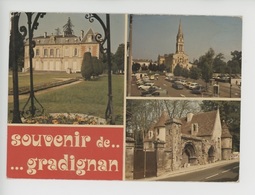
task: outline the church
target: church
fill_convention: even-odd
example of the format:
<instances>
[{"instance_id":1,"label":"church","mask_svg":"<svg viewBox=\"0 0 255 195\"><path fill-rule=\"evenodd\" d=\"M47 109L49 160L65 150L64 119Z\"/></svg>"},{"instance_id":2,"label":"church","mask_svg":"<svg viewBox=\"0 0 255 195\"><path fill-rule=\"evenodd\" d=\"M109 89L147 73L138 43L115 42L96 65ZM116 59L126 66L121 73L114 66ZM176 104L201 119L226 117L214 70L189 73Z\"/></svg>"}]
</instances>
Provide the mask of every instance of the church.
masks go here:
<instances>
[{"instance_id":1,"label":"church","mask_svg":"<svg viewBox=\"0 0 255 195\"><path fill-rule=\"evenodd\" d=\"M176 49L175 53L167 54L166 54L162 56L158 55L158 65L163 64L167 65L166 66L166 67L170 67L170 71L172 74L174 70L177 65L179 64L181 67L189 70L192 66L193 65L189 63L189 58L187 54L185 54L184 49L184 36L182 28L181 22L180 20L178 31L176 38Z\"/></svg>"},{"instance_id":2,"label":"church","mask_svg":"<svg viewBox=\"0 0 255 195\"><path fill-rule=\"evenodd\" d=\"M219 109L213 111L194 114L189 112L187 116L179 119L174 118L170 118L167 112L163 112L160 118L156 122L152 124L145 137L143 149L147 151L153 150L157 150L157 155L159 160L157 164L158 172L170 171L177 170L181 168L193 165L213 163L222 160L230 160L232 151L232 136L227 126L224 121L221 121Z\"/></svg>"},{"instance_id":3,"label":"church","mask_svg":"<svg viewBox=\"0 0 255 195\"><path fill-rule=\"evenodd\" d=\"M33 66L33 70L38 71L64 71L69 73L76 72L80 72L84 53L89 51L93 57L100 58L100 48L99 44L95 39L96 34L92 29L88 29L86 35L82 29L80 36L72 35L74 34L66 35L64 32L63 35L52 35L54 34L49 35L45 32L43 36L32 38L35 43L34 52L34 56L32 60ZM28 71L30 67L29 58L29 45L27 40L24 47L24 71Z\"/></svg>"}]
</instances>

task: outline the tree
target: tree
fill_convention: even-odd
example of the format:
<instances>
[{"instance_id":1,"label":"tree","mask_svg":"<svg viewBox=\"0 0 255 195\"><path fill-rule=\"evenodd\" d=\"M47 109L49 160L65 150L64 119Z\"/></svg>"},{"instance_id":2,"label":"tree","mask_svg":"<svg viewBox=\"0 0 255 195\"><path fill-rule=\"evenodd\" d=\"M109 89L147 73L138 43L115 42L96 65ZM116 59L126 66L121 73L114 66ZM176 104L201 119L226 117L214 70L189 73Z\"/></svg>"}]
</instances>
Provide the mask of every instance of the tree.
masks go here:
<instances>
[{"instance_id":1,"label":"tree","mask_svg":"<svg viewBox=\"0 0 255 195\"><path fill-rule=\"evenodd\" d=\"M213 72L218 73L222 73L222 74L226 72L226 62L224 60L225 58L223 54L222 53L218 53L220 54L217 54L213 61Z\"/></svg>"},{"instance_id":2,"label":"tree","mask_svg":"<svg viewBox=\"0 0 255 195\"><path fill-rule=\"evenodd\" d=\"M17 35L17 37L15 38L16 44L16 49L15 47L16 52L15 50L17 57L17 62L18 70L20 71L24 66L24 39L21 33L20 32L16 33ZM15 51L12 51L11 46L11 41L9 45L9 54L10 52L9 59L9 69L12 69L13 64L11 63L12 61L12 53ZM10 41L13 39L12 38L12 33L10 36Z\"/></svg>"},{"instance_id":3,"label":"tree","mask_svg":"<svg viewBox=\"0 0 255 195\"><path fill-rule=\"evenodd\" d=\"M140 71L141 65L138 63L133 63L132 67L132 71L135 72L137 72L139 69Z\"/></svg>"},{"instance_id":4,"label":"tree","mask_svg":"<svg viewBox=\"0 0 255 195\"><path fill-rule=\"evenodd\" d=\"M190 69L189 76L192 80L193 79L198 80L199 79L201 74L201 70L200 69L196 67L193 67Z\"/></svg>"},{"instance_id":5,"label":"tree","mask_svg":"<svg viewBox=\"0 0 255 195\"><path fill-rule=\"evenodd\" d=\"M242 56L242 52L241 52L234 50L236 51L232 52L231 51L232 59L227 62L227 66L229 70L230 73L236 74L240 74L241 72L241 66Z\"/></svg>"},{"instance_id":6,"label":"tree","mask_svg":"<svg viewBox=\"0 0 255 195\"><path fill-rule=\"evenodd\" d=\"M181 75L186 78L190 77L189 76L189 70L185 68L183 68Z\"/></svg>"},{"instance_id":7,"label":"tree","mask_svg":"<svg viewBox=\"0 0 255 195\"><path fill-rule=\"evenodd\" d=\"M165 64L161 64L159 65L158 66L158 71L162 72L166 70L166 65Z\"/></svg>"},{"instance_id":8,"label":"tree","mask_svg":"<svg viewBox=\"0 0 255 195\"><path fill-rule=\"evenodd\" d=\"M93 71L92 60L91 53L89 52L88 52L84 53L81 69L81 73L84 79L86 80L90 80L92 75L93 75Z\"/></svg>"},{"instance_id":9,"label":"tree","mask_svg":"<svg viewBox=\"0 0 255 195\"><path fill-rule=\"evenodd\" d=\"M215 53L213 49L211 48L204 54L206 55L201 56L199 59L198 67L200 68L202 76L202 79L206 82L206 86L207 85L212 77L213 71L213 65Z\"/></svg>"},{"instance_id":10,"label":"tree","mask_svg":"<svg viewBox=\"0 0 255 195\"><path fill-rule=\"evenodd\" d=\"M181 76L182 74L183 68L178 64L177 64L174 69L173 74L176 76Z\"/></svg>"},{"instance_id":11,"label":"tree","mask_svg":"<svg viewBox=\"0 0 255 195\"><path fill-rule=\"evenodd\" d=\"M68 36L73 35L73 29L72 29L74 26L71 21L70 17L68 17L68 21L67 22L63 27L63 29L65 36Z\"/></svg>"},{"instance_id":12,"label":"tree","mask_svg":"<svg viewBox=\"0 0 255 195\"><path fill-rule=\"evenodd\" d=\"M119 71L124 71L124 52L125 46L123 43L119 45L117 50L113 57L113 62L116 64Z\"/></svg>"},{"instance_id":13,"label":"tree","mask_svg":"<svg viewBox=\"0 0 255 195\"><path fill-rule=\"evenodd\" d=\"M101 61L102 60L97 59L97 57L92 57L92 63L93 71L92 75L94 76L98 76L103 73L103 65Z\"/></svg>"}]
</instances>

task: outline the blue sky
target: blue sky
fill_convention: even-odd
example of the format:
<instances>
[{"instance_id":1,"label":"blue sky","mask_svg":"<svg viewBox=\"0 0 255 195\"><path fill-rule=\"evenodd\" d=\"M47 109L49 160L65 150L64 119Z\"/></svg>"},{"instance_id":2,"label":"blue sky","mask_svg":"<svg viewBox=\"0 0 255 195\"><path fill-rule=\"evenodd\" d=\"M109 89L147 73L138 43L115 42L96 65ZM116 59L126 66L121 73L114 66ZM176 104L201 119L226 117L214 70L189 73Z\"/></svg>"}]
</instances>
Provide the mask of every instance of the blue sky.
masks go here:
<instances>
[{"instance_id":1,"label":"blue sky","mask_svg":"<svg viewBox=\"0 0 255 195\"><path fill-rule=\"evenodd\" d=\"M85 33L90 29L88 28L92 28L94 32L96 32L103 33L103 32L102 28L97 20L96 21L95 19L93 23L91 23L86 19L85 18L85 14L87 13L56 13L50 12L52 13L46 13L46 15L38 20L39 24L38 29L34 31L34 36L42 36L46 31L48 35L52 33L55 34L55 29L59 27L62 32L63 28L62 28L67 22L69 16L74 26L73 28L75 36L80 36L82 29ZM125 25L124 18L125 18L123 14L111 14L110 16L111 34L111 47L112 53L115 53L119 45L119 44L124 43L124 39ZM20 26L24 24L27 28L27 19L25 13L22 13L20 19ZM105 14L98 14L104 22L105 22Z\"/></svg>"},{"instance_id":2,"label":"blue sky","mask_svg":"<svg viewBox=\"0 0 255 195\"><path fill-rule=\"evenodd\" d=\"M213 48L216 54L223 53L226 59L224 60L229 60L231 57L230 52L235 50L242 51L242 20L240 17L220 16L199 16L177 15L133 15L133 59L148 59L157 60L157 56L165 54L174 53L175 51L176 37L180 20L181 20L182 28L184 35L184 50L187 55L189 55L189 61L193 62L193 59L197 59L211 48Z\"/></svg>"}]
</instances>

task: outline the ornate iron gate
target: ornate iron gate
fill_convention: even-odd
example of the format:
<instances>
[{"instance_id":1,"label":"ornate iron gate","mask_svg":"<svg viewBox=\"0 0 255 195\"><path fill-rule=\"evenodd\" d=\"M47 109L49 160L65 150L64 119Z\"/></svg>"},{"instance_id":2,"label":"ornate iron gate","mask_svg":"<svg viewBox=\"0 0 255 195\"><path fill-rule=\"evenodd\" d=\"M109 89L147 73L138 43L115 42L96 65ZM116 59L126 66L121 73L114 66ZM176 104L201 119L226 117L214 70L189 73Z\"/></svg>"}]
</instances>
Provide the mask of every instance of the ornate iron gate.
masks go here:
<instances>
[{"instance_id":1,"label":"ornate iron gate","mask_svg":"<svg viewBox=\"0 0 255 195\"><path fill-rule=\"evenodd\" d=\"M141 149L135 149L134 154L134 171L133 178L135 179L139 179L144 178L157 176L157 166L156 155L156 151L148 151Z\"/></svg>"}]
</instances>

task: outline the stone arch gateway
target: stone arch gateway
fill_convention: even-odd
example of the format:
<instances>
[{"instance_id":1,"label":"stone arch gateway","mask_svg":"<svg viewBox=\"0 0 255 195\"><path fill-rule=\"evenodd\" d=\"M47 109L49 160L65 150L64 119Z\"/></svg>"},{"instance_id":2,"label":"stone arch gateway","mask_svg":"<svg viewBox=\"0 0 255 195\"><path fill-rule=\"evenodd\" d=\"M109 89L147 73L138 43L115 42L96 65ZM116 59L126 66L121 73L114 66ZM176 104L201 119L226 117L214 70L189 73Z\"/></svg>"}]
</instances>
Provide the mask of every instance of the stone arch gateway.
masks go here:
<instances>
[{"instance_id":1,"label":"stone arch gateway","mask_svg":"<svg viewBox=\"0 0 255 195\"><path fill-rule=\"evenodd\" d=\"M184 147L182 151L182 167L185 167L189 165L193 165L196 164L197 160L196 151L196 149L193 143L191 142L187 142Z\"/></svg>"}]
</instances>

